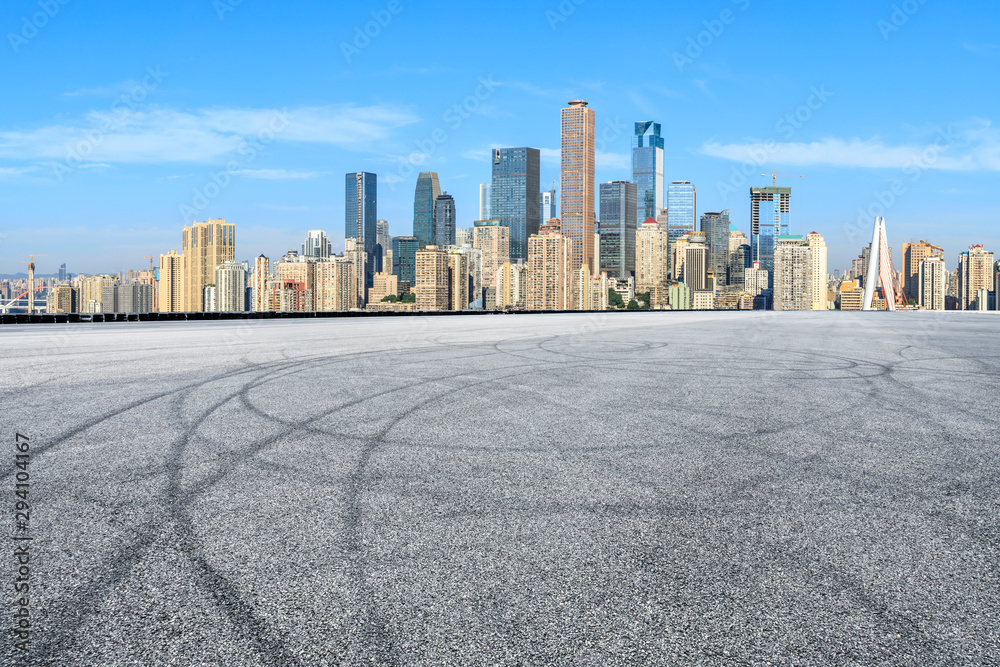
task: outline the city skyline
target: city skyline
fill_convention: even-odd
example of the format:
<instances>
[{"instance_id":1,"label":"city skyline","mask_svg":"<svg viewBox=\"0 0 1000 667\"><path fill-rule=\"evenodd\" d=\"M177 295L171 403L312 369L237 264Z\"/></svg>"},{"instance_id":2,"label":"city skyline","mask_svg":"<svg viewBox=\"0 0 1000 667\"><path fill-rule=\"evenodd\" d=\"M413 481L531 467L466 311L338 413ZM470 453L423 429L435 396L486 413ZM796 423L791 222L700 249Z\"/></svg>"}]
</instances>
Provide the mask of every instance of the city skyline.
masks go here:
<instances>
[{"instance_id":1,"label":"city skyline","mask_svg":"<svg viewBox=\"0 0 1000 667\"><path fill-rule=\"evenodd\" d=\"M241 227L240 257L275 256L299 245L305 230L325 229L335 247L343 247L343 192L338 182L345 172L376 172L381 182L379 217L388 220L394 237L412 234L412 194L418 172L435 170L455 199L459 226L469 227L478 216L478 185L489 180L489 160L493 147L532 146L541 150L541 183L558 182L559 110L569 99L588 99L597 116L596 181L602 183L631 178L630 142L634 123L652 121L662 126L665 180L689 180L699 189L699 211L731 210L736 227L749 233L747 190L771 184L761 173L805 173L795 183L794 235L820 229L828 236L831 267L848 268L879 205L894 228L896 261L902 242L928 239L944 248L948 270L956 269L958 252L974 244L999 247L989 186L1000 164L992 115L997 95L989 87L971 95L971 82L989 77L1000 57L989 30L1000 9L982 1L951 10L927 4L896 26L891 8L852 3L836 8L728 3L725 22L717 10L676 7L664 36L611 53L587 54L556 80L536 74L537 59L518 58L499 64L475 53L457 64L448 50L425 44L426 29L441 17L438 10L347 8L336 18L317 5L308 26L293 9L248 11L242 5L179 2L171 10L121 11L110 22L64 7L23 44L21 19L38 11L37 2L9 2L5 22L8 85L30 92L32 104L14 103L0 110L0 203L5 213L0 252L0 274L18 273L25 254L44 252L38 272L53 273L65 262L74 273L101 273L142 266L144 256L174 243L174 226L212 218L231 219ZM570 14L513 3L514 13L546 57L568 43L605 31L621 33L631 6L574 5ZM298 56L328 65L329 72L307 67L279 85L271 61L282 56L253 45L266 31L293 25L303 38ZM177 51L191 39L209 39L246 65L223 83L221 69ZM777 22L785 36L766 71L742 57L761 30ZM69 57L81 42L105 35L133 34L128 51L112 43L78 63ZM641 56L662 62L662 84L653 84L619 67ZM374 13L390 19L362 49L354 45ZM419 69L395 65L419 38L426 52ZM466 8L469 17L505 26L515 19L483 8ZM948 70L931 100L918 93L925 74ZM852 63L888 67L892 76L856 75ZM242 140L265 132L258 149L241 151ZM138 29L151 20L160 28L153 36Z\"/></svg>"}]
</instances>

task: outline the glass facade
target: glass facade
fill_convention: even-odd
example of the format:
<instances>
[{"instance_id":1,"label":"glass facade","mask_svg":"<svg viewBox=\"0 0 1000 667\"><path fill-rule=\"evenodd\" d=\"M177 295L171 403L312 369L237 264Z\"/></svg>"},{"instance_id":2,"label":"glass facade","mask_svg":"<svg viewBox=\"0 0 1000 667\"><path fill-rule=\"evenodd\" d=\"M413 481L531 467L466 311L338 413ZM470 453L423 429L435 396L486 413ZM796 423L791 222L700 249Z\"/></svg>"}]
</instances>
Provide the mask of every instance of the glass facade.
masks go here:
<instances>
[{"instance_id":1,"label":"glass facade","mask_svg":"<svg viewBox=\"0 0 1000 667\"><path fill-rule=\"evenodd\" d=\"M713 270L718 284L726 278L729 259L729 247L730 215L729 210L725 210L720 213L706 213L701 218L701 231L705 233L708 256L708 268Z\"/></svg>"},{"instance_id":2,"label":"glass facade","mask_svg":"<svg viewBox=\"0 0 1000 667\"><path fill-rule=\"evenodd\" d=\"M635 123L632 147L632 163L633 181L637 187L637 227L649 218L655 219L664 205L664 166L664 142L660 135L661 127L659 123L646 121Z\"/></svg>"},{"instance_id":3,"label":"glass facade","mask_svg":"<svg viewBox=\"0 0 1000 667\"><path fill-rule=\"evenodd\" d=\"M371 172L346 173L345 182L345 238L355 238L367 254L367 259L365 267L366 287L372 286L376 263L375 259L377 226L377 176Z\"/></svg>"},{"instance_id":4,"label":"glass facade","mask_svg":"<svg viewBox=\"0 0 1000 667\"><path fill-rule=\"evenodd\" d=\"M628 278L635 273L637 185L625 180L599 184L599 201L600 213L598 226L600 238L600 269L607 272L609 277Z\"/></svg>"},{"instance_id":5,"label":"glass facade","mask_svg":"<svg viewBox=\"0 0 1000 667\"><path fill-rule=\"evenodd\" d=\"M668 225L668 239L671 257L673 256L673 248L676 241L686 233L696 231L696 192L695 187L692 183L685 181L675 181L668 185L667 190ZM673 273L676 267L671 267Z\"/></svg>"},{"instance_id":6,"label":"glass facade","mask_svg":"<svg viewBox=\"0 0 1000 667\"><path fill-rule=\"evenodd\" d=\"M414 236L407 237L392 237L393 264L392 271L399 281L408 281L412 289L415 284L416 260L416 253L420 246L420 241Z\"/></svg>"},{"instance_id":7,"label":"glass facade","mask_svg":"<svg viewBox=\"0 0 1000 667\"><path fill-rule=\"evenodd\" d=\"M537 234L540 224L540 150L533 148L522 147L493 149L490 218L499 220L510 229L510 257L512 261L527 260L527 240L533 234Z\"/></svg>"},{"instance_id":8,"label":"glass facade","mask_svg":"<svg viewBox=\"0 0 1000 667\"><path fill-rule=\"evenodd\" d=\"M541 201L541 212L540 223L544 225L547 221L558 217L557 198L555 186L550 191L540 193Z\"/></svg>"},{"instance_id":9,"label":"glass facade","mask_svg":"<svg viewBox=\"0 0 1000 667\"><path fill-rule=\"evenodd\" d=\"M752 262L760 262L760 267L768 271L773 285L774 251L777 237L789 235L791 187L751 187L751 240Z\"/></svg>"},{"instance_id":10,"label":"glass facade","mask_svg":"<svg viewBox=\"0 0 1000 667\"><path fill-rule=\"evenodd\" d=\"M418 176L415 190L413 224L413 236L417 238L423 247L434 243L434 205L437 198L441 193L437 172L421 172Z\"/></svg>"},{"instance_id":11,"label":"glass facade","mask_svg":"<svg viewBox=\"0 0 1000 667\"><path fill-rule=\"evenodd\" d=\"M440 248L450 245L455 245L456 237L456 207L453 197L445 192L437 197L434 208L434 243Z\"/></svg>"}]
</instances>

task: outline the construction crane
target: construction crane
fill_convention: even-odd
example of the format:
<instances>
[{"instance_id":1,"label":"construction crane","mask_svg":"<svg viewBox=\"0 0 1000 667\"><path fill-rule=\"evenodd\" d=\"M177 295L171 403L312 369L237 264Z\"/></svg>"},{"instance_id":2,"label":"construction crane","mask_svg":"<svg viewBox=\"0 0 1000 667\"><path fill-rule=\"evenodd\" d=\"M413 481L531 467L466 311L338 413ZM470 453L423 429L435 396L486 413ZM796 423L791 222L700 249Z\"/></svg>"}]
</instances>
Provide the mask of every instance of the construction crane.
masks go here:
<instances>
[{"instance_id":1,"label":"construction crane","mask_svg":"<svg viewBox=\"0 0 1000 667\"><path fill-rule=\"evenodd\" d=\"M776 187L776 179L779 177L785 178L788 177L805 177L805 175L780 175L776 174L776 170L771 174L761 174L762 178L763 177L771 176L773 180L773 187Z\"/></svg>"}]
</instances>

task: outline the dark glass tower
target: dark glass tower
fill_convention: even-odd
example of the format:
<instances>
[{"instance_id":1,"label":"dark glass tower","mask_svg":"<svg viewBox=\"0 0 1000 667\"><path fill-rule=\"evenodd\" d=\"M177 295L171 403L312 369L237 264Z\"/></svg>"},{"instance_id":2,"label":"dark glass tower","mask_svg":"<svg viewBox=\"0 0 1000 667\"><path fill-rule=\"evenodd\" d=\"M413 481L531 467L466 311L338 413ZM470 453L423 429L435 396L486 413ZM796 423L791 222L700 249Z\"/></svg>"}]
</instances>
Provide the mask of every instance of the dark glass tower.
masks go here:
<instances>
[{"instance_id":1,"label":"dark glass tower","mask_svg":"<svg viewBox=\"0 0 1000 667\"><path fill-rule=\"evenodd\" d=\"M492 163L491 218L499 220L510 229L510 261L527 260L527 240L533 234L537 234L541 223L540 184L540 150L533 148L522 147L494 149Z\"/></svg>"},{"instance_id":2,"label":"dark glass tower","mask_svg":"<svg viewBox=\"0 0 1000 667\"><path fill-rule=\"evenodd\" d=\"M413 236L419 240L421 248L435 243L434 232L434 206L437 198L441 193L437 172L421 172L418 176L415 191L413 225Z\"/></svg>"},{"instance_id":3,"label":"dark glass tower","mask_svg":"<svg viewBox=\"0 0 1000 667\"><path fill-rule=\"evenodd\" d=\"M440 248L455 244L456 228L456 207L453 197L444 192L436 198L434 209L434 243Z\"/></svg>"},{"instance_id":4,"label":"dark glass tower","mask_svg":"<svg viewBox=\"0 0 1000 667\"><path fill-rule=\"evenodd\" d=\"M374 173L361 172L345 174L345 238L355 238L367 254L365 269L366 287L371 287L373 283L374 270L376 266L377 198L377 177Z\"/></svg>"},{"instance_id":5,"label":"dark glass tower","mask_svg":"<svg viewBox=\"0 0 1000 667\"><path fill-rule=\"evenodd\" d=\"M751 187L751 241L752 261L760 263L760 267L769 271L773 282L774 260L774 251L777 236L789 235L791 187Z\"/></svg>"},{"instance_id":6,"label":"dark glass tower","mask_svg":"<svg viewBox=\"0 0 1000 667\"><path fill-rule=\"evenodd\" d=\"M727 274L727 266L729 262L729 242L730 218L729 211L725 210L720 213L708 212L701 217L701 231L705 233L708 256L708 267L714 271L717 281Z\"/></svg>"},{"instance_id":7,"label":"dark glass tower","mask_svg":"<svg viewBox=\"0 0 1000 667\"><path fill-rule=\"evenodd\" d=\"M599 184L599 207L600 213L598 227L600 239L600 268L608 273L609 277L627 278L635 273L637 185L625 180Z\"/></svg>"},{"instance_id":8,"label":"dark glass tower","mask_svg":"<svg viewBox=\"0 0 1000 667\"><path fill-rule=\"evenodd\" d=\"M632 146L632 159L633 181L637 188L637 227L649 218L656 218L664 206L664 141L660 135L661 125L652 121L635 122Z\"/></svg>"},{"instance_id":9,"label":"dark glass tower","mask_svg":"<svg viewBox=\"0 0 1000 667\"><path fill-rule=\"evenodd\" d=\"M416 253L420 246L419 240L413 236L407 237L392 237L392 250L393 274L397 276L399 281L408 281L412 288L415 284L416 260Z\"/></svg>"}]
</instances>

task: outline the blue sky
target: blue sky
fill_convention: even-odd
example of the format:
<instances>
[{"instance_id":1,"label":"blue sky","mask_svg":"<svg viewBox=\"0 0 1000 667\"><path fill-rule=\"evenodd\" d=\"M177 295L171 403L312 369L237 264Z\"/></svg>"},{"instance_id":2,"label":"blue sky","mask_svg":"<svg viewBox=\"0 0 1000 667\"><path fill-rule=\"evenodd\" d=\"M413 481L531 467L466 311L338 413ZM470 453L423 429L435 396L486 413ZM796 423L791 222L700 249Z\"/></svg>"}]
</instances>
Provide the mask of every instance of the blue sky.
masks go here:
<instances>
[{"instance_id":1,"label":"blue sky","mask_svg":"<svg viewBox=\"0 0 1000 667\"><path fill-rule=\"evenodd\" d=\"M830 246L830 268L845 268L870 236L870 215L884 213L897 259L902 242L923 237L945 248L949 267L972 242L1000 253L996 194L1000 165L999 129L1000 5L988 0L812 3L752 0L660 4L590 0L458 4L411 1L274 3L261 0L185 0L138 2L111 0L6 0L0 9L0 81L5 92L0 111L0 274L20 271L26 253L45 253L38 270L49 274L65 261L72 273L111 272L148 265L144 257L179 248L183 222L221 216L237 225L238 259L299 247L308 229L324 229L342 248L344 173L365 170L379 175L379 213L397 236L411 231L413 191L418 170L438 171L442 187L456 198L460 223L468 227L478 215L478 184L489 180L488 150L493 146L532 146L543 150L542 183L558 182L559 111L569 99L587 99L597 115L599 182L629 178L631 123L651 119L664 125L667 180L691 180L697 187L699 213L729 208L736 226L748 230L749 186L770 183L760 173L806 174L778 183L793 186L792 233L821 232Z\"/></svg>"}]
</instances>

